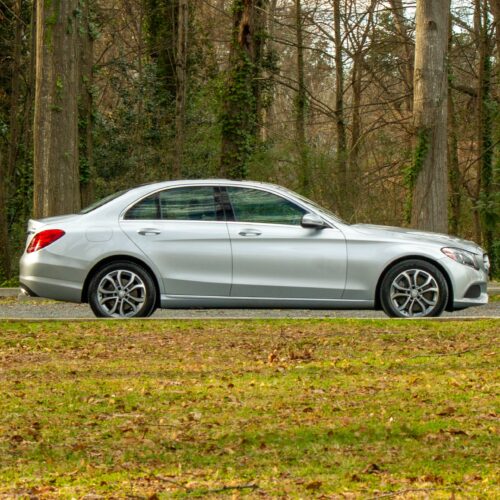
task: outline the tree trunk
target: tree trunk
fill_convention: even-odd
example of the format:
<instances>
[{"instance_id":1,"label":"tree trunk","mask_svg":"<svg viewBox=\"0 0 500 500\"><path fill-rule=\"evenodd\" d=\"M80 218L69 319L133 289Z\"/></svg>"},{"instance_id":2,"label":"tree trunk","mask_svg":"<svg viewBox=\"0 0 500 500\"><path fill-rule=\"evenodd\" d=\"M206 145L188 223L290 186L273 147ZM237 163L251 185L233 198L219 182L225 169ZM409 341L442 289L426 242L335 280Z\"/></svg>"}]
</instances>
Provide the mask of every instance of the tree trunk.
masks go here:
<instances>
[{"instance_id":1,"label":"tree trunk","mask_svg":"<svg viewBox=\"0 0 500 500\"><path fill-rule=\"evenodd\" d=\"M336 75L335 88L335 110L337 141L337 153L336 151L339 185L337 191L339 193L346 193L347 185L347 155L346 144L347 144L344 113L344 72L342 42L340 6L340 0L334 0L333 4L334 14L334 35ZM344 198L343 202L347 201Z\"/></svg>"},{"instance_id":2,"label":"tree trunk","mask_svg":"<svg viewBox=\"0 0 500 500\"><path fill-rule=\"evenodd\" d=\"M477 101L478 109L477 139L479 160L478 185L478 209L480 216L482 243L490 254L492 265L492 272L495 272L497 266L494 244L494 239L497 222L497 216L495 212L493 196L493 186L494 182L493 171L493 123L491 93L491 75L492 71L491 50L487 4L486 0L476 0L480 21L479 26L478 97Z\"/></svg>"},{"instance_id":3,"label":"tree trunk","mask_svg":"<svg viewBox=\"0 0 500 500\"><path fill-rule=\"evenodd\" d=\"M454 77L451 64L448 64L448 157L449 173L450 195L450 206L451 212L449 222L449 232L453 235L460 235L461 211L462 200L461 197L461 176L459 167L458 148L458 140L457 125L455 113L455 105L451 87ZM450 59L453 46L453 27L451 15L449 21L448 44L448 52Z\"/></svg>"},{"instance_id":4,"label":"tree trunk","mask_svg":"<svg viewBox=\"0 0 500 500\"><path fill-rule=\"evenodd\" d=\"M258 138L258 116L260 108L260 86L259 77L261 73L262 50L265 21L265 7L268 0L233 0L233 28L230 52L230 61L221 119L222 131L221 164L221 175L231 178L241 179L246 177L248 172L248 163L254 151Z\"/></svg>"},{"instance_id":5,"label":"tree trunk","mask_svg":"<svg viewBox=\"0 0 500 500\"><path fill-rule=\"evenodd\" d=\"M276 68L274 66L274 60L276 53L275 40L274 42L276 21L275 20L277 4L277 0L270 0L268 6L266 14L267 48L267 56L272 65L265 70L264 79L268 81L266 102L262 107L261 120L262 120L260 137L262 142L266 142L272 134L274 119L274 113L275 77Z\"/></svg>"},{"instance_id":6,"label":"tree trunk","mask_svg":"<svg viewBox=\"0 0 500 500\"><path fill-rule=\"evenodd\" d=\"M301 0L295 0L296 41L297 45L297 76L298 88L295 105L296 138L300 161L300 169L299 173L300 189L303 194L309 194L311 181L311 177L306 138L306 111L307 101L304 74L304 56L303 39L302 16Z\"/></svg>"},{"instance_id":7,"label":"tree trunk","mask_svg":"<svg viewBox=\"0 0 500 500\"><path fill-rule=\"evenodd\" d=\"M500 0L490 0L491 10L492 10L495 27L496 39L496 45L497 55L500 59Z\"/></svg>"},{"instance_id":8,"label":"tree trunk","mask_svg":"<svg viewBox=\"0 0 500 500\"><path fill-rule=\"evenodd\" d=\"M11 277L11 263L8 212L10 197L16 164L18 156L20 140L20 124L19 109L21 90L20 72L21 60L22 36L23 27L21 15L22 0L16 0L11 8L14 19L14 34L12 42L10 73L9 125L9 132L6 158L0 150L0 185L0 240L2 249L1 253L0 270L7 279Z\"/></svg>"},{"instance_id":9,"label":"tree trunk","mask_svg":"<svg viewBox=\"0 0 500 500\"><path fill-rule=\"evenodd\" d=\"M358 187L361 181L360 177L359 158L361 135L361 109L362 87L362 61L363 55L360 48L354 55L352 66L352 114L351 141L349 153L349 169L347 179L347 183L349 190L349 198L347 202L348 213L346 215L350 218L354 213L356 208L359 191Z\"/></svg>"},{"instance_id":10,"label":"tree trunk","mask_svg":"<svg viewBox=\"0 0 500 500\"><path fill-rule=\"evenodd\" d=\"M413 61L414 55L410 36L409 35L404 14L404 9L402 0L390 0L392 10L397 31L404 49L404 53L406 58L404 69L405 100L407 109L410 113L412 111L413 89L413 72L414 74Z\"/></svg>"},{"instance_id":11,"label":"tree trunk","mask_svg":"<svg viewBox=\"0 0 500 500\"><path fill-rule=\"evenodd\" d=\"M177 33L176 74L176 99L175 122L175 147L173 173L174 178L178 178L181 176L183 160L183 154L185 138L186 92L187 94L187 55L188 49L189 9L188 0L179 0L178 13Z\"/></svg>"},{"instance_id":12,"label":"tree trunk","mask_svg":"<svg viewBox=\"0 0 500 500\"><path fill-rule=\"evenodd\" d=\"M412 168L413 190L411 213L411 223L415 228L447 233L448 224L447 117L447 94L448 84L446 59L448 42L449 12L449 1L417 0L414 87L414 122L416 134L415 162Z\"/></svg>"},{"instance_id":13,"label":"tree trunk","mask_svg":"<svg viewBox=\"0 0 500 500\"><path fill-rule=\"evenodd\" d=\"M21 91L20 86L21 69L20 67L21 63L22 33L23 28L22 23L21 12L22 0L16 0L13 7L13 11L16 19L12 55L12 68L11 85L10 108L10 125L7 182L11 182L14 172L19 149L20 122L18 114L19 112L19 104Z\"/></svg>"},{"instance_id":14,"label":"tree trunk","mask_svg":"<svg viewBox=\"0 0 500 500\"><path fill-rule=\"evenodd\" d=\"M351 83L352 93L352 110L351 141L349 149L347 184L348 188L348 198L346 201L347 216L350 218L354 216L358 205L361 171L359 163L360 150L362 137L361 131L362 123L361 109L362 97L362 83L364 60L365 44L373 24L373 11L378 1L372 0L368 8L368 16L365 27L357 43L352 55Z\"/></svg>"},{"instance_id":15,"label":"tree trunk","mask_svg":"<svg viewBox=\"0 0 500 500\"><path fill-rule=\"evenodd\" d=\"M83 4L83 9L82 26L80 38L80 120L79 134L80 146L79 152L80 174L80 186L81 202L82 206L87 206L93 201L94 195L94 178L95 174L93 156L93 97L92 93L93 79L93 45L94 39L91 30L92 0L85 0Z\"/></svg>"},{"instance_id":16,"label":"tree trunk","mask_svg":"<svg viewBox=\"0 0 500 500\"><path fill-rule=\"evenodd\" d=\"M2 243L0 246L0 281L2 277L9 278L11 277L11 264L9 238L8 203L7 187L8 185L4 177L4 173L7 169L7 161L5 161L2 149L0 147L0 172L2 180L0 183L0 240Z\"/></svg>"},{"instance_id":17,"label":"tree trunk","mask_svg":"<svg viewBox=\"0 0 500 500\"><path fill-rule=\"evenodd\" d=\"M35 109L34 118L34 216L38 218L77 211L80 207L78 149L78 59L78 35L79 29L77 16L79 4L78 0L54 0L50 2L37 0L36 65Z\"/></svg>"}]
</instances>

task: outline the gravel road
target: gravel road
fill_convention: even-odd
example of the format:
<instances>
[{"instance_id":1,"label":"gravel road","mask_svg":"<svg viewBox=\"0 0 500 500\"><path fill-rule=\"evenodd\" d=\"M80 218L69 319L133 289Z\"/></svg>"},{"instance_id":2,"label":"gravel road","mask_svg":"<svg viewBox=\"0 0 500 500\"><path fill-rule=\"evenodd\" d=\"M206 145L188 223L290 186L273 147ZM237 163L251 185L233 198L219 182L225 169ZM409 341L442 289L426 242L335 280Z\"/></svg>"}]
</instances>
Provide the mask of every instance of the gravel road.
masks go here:
<instances>
[{"instance_id":1,"label":"gravel road","mask_svg":"<svg viewBox=\"0 0 500 500\"><path fill-rule=\"evenodd\" d=\"M159 319L163 318L168 319L202 319L215 318L219 319L230 318L386 318L385 314L379 311L363 310L300 310L278 309L169 309L156 311L152 318ZM0 297L0 318L33 319L45 318L56 319L91 319L95 317L87 304L75 304L38 299L18 299L14 297ZM457 318L491 317L500 318L500 302L493 302L485 306L472 308L452 313L444 313L444 317Z\"/></svg>"}]
</instances>

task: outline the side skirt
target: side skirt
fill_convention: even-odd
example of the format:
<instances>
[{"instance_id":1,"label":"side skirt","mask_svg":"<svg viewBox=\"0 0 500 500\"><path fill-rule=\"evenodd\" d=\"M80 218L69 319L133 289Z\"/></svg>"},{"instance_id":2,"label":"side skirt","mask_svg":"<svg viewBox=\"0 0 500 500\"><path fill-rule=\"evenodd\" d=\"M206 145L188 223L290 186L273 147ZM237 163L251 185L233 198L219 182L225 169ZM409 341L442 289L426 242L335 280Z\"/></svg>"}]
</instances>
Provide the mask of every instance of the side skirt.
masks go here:
<instances>
[{"instance_id":1,"label":"side skirt","mask_svg":"<svg viewBox=\"0 0 500 500\"><path fill-rule=\"evenodd\" d=\"M161 308L226 308L273 308L296 309L374 309L374 301L370 300L328 299L283 299L255 297L235 297L213 296L209 297L203 296L189 296L171 295L161 294Z\"/></svg>"}]
</instances>

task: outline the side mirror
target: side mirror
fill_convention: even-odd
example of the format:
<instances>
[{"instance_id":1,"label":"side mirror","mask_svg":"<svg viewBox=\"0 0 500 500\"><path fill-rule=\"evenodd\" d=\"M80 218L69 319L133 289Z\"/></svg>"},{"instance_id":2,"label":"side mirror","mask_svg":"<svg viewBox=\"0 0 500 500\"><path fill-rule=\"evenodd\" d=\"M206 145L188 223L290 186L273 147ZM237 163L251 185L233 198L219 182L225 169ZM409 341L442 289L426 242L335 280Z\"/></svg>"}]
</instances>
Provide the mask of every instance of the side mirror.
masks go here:
<instances>
[{"instance_id":1,"label":"side mirror","mask_svg":"<svg viewBox=\"0 0 500 500\"><path fill-rule=\"evenodd\" d=\"M301 226L305 228L324 229L322 228L328 227L327 225L321 217L315 214L311 213L306 213L302 218L301 222Z\"/></svg>"}]
</instances>

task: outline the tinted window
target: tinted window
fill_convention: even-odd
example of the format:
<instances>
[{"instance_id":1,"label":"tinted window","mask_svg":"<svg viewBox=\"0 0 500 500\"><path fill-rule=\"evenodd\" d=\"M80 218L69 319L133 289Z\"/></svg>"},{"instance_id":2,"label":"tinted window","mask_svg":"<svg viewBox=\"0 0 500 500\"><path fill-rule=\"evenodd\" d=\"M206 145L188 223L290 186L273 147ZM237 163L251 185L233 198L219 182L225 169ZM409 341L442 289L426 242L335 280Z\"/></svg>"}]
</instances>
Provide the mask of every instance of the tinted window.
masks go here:
<instances>
[{"instance_id":1,"label":"tinted window","mask_svg":"<svg viewBox=\"0 0 500 500\"><path fill-rule=\"evenodd\" d=\"M226 188L230 198L236 220L241 222L268 223L294 225L300 225L302 217L307 211L286 199L269 192L254 189L231 187Z\"/></svg>"},{"instance_id":2,"label":"tinted window","mask_svg":"<svg viewBox=\"0 0 500 500\"><path fill-rule=\"evenodd\" d=\"M160 208L163 219L174 220L214 221L224 219L218 215L214 197L214 191L212 187L193 187L179 188L167 190L160 193Z\"/></svg>"},{"instance_id":3,"label":"tinted window","mask_svg":"<svg viewBox=\"0 0 500 500\"><path fill-rule=\"evenodd\" d=\"M104 205L117 198L128 191L129 190L122 190L120 191L115 193L107 196L106 197L99 200L86 207L80 211L80 214L86 214Z\"/></svg>"},{"instance_id":4,"label":"tinted window","mask_svg":"<svg viewBox=\"0 0 500 500\"><path fill-rule=\"evenodd\" d=\"M190 187L170 189L156 193L142 200L132 207L125 215L125 219L149 219L182 220L210 221L223 220L223 214L217 207L214 198L214 191L213 187L203 186L197 187Z\"/></svg>"},{"instance_id":5,"label":"tinted window","mask_svg":"<svg viewBox=\"0 0 500 500\"><path fill-rule=\"evenodd\" d=\"M130 209L128 211L125 216L125 219L149 220L154 219L159 219L160 217L158 194L156 193L142 200L135 205Z\"/></svg>"}]
</instances>

